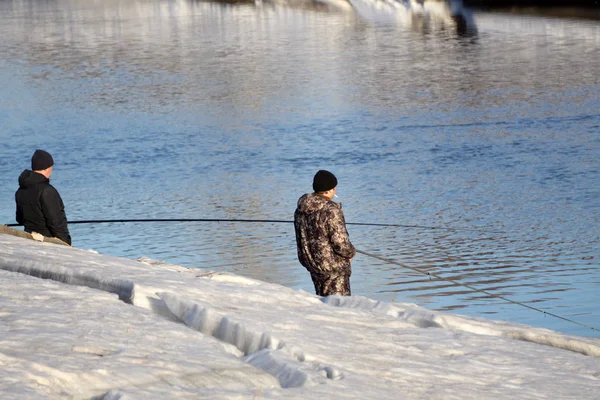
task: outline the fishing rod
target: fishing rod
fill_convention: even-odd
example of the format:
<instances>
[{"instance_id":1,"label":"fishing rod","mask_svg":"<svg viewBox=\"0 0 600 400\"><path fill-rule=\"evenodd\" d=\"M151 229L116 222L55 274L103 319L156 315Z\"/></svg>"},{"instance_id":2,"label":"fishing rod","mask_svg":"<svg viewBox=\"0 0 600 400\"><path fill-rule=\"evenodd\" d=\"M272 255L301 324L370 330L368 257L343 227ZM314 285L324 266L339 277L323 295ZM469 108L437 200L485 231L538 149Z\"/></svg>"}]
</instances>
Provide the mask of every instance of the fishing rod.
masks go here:
<instances>
[{"instance_id":1,"label":"fishing rod","mask_svg":"<svg viewBox=\"0 0 600 400\"><path fill-rule=\"evenodd\" d=\"M477 292L485 294L491 297L497 298L513 304L521 306L562 320L571 323L590 329L600 333L600 329L596 328L550 312L507 298L503 296L494 294L485 290L479 289L472 286L453 279L446 278L436 274L421 270L421 269L404 264L388 258L383 257L357 249L356 252L373 258L417 272L437 279L454 284L454 285L464 287Z\"/></svg>"},{"instance_id":2,"label":"fishing rod","mask_svg":"<svg viewBox=\"0 0 600 400\"><path fill-rule=\"evenodd\" d=\"M234 222L257 223L293 223L293 221L268 219L233 219L211 218L153 218L151 219L104 219L86 220L68 221L68 225L79 224L91 224L114 223L137 223L160 222ZM505 232L498 231L494 231L472 228L455 228L434 226L399 224L373 223L358 223L346 222L346 225L363 226L388 227L410 228L436 230L461 231L471 231L501 234ZM5 224L10 227L22 226L22 224Z\"/></svg>"},{"instance_id":3,"label":"fishing rod","mask_svg":"<svg viewBox=\"0 0 600 400\"><path fill-rule=\"evenodd\" d=\"M447 278L400 263L394 260L356 249L358 253L420 273L440 280L449 282L457 286L461 286L480 293L517 305L584 327L599 332L600 330L591 326L536 308L481 289ZM259 223L293 223L293 221L283 220L261 219L231 219L209 218L156 218L152 219L108 219L69 221L68 224L89 224L112 223L178 222L236 222ZM412 228L455 230L468 230L492 233L504 233L499 231L490 231L468 228L453 228L416 225L393 224L373 223L355 223L347 222L347 225ZM22 224L5 224L9 227L22 226Z\"/></svg>"}]
</instances>

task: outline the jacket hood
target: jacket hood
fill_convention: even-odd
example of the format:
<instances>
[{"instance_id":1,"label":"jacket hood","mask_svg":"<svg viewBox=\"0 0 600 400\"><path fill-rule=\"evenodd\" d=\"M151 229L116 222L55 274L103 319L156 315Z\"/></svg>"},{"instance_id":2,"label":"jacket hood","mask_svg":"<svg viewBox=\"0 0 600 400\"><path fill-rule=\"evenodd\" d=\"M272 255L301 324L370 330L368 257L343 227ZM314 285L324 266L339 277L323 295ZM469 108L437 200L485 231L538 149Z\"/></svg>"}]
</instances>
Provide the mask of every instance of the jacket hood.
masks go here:
<instances>
[{"instance_id":1,"label":"jacket hood","mask_svg":"<svg viewBox=\"0 0 600 400\"><path fill-rule=\"evenodd\" d=\"M311 214L319 211L326 207L330 206L339 207L335 202L326 199L313 193L303 195L298 201L297 205L298 211L303 212L301 213Z\"/></svg>"},{"instance_id":2,"label":"jacket hood","mask_svg":"<svg viewBox=\"0 0 600 400\"><path fill-rule=\"evenodd\" d=\"M18 181L21 188L23 188L34 185L40 183L49 182L49 180L43 175L33 171L29 170L24 170L19 177Z\"/></svg>"}]
</instances>

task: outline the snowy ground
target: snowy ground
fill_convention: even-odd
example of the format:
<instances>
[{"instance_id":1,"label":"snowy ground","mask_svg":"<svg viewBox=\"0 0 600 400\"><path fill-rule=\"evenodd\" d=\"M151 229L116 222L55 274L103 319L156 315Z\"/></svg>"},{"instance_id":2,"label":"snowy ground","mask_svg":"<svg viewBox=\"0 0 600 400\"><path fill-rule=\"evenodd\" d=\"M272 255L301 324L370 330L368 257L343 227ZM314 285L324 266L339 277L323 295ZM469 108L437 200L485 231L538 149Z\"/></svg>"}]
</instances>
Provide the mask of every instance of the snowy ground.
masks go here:
<instances>
[{"instance_id":1,"label":"snowy ground","mask_svg":"<svg viewBox=\"0 0 600 400\"><path fill-rule=\"evenodd\" d=\"M548 330L430 311L412 304L381 303L362 297L332 297L323 299L307 293L230 274L191 269L148 260L135 261L107 256L84 250L0 235L0 398L14 399L65 398L124 399L206 398L215 399L278 399L282 398L373 399L600 399L600 340L562 335Z\"/></svg>"}]
</instances>

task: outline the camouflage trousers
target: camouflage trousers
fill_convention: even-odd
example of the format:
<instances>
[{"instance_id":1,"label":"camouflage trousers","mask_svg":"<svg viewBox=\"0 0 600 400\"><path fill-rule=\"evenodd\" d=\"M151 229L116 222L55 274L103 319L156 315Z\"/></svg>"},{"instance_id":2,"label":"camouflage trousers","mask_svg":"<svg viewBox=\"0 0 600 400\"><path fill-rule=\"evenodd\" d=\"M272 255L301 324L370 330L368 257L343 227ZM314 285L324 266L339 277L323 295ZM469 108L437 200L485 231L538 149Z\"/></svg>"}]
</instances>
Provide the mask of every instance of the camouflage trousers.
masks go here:
<instances>
[{"instance_id":1,"label":"camouflage trousers","mask_svg":"<svg viewBox=\"0 0 600 400\"><path fill-rule=\"evenodd\" d=\"M350 281L350 276L345 274L339 275L319 274L311 273L311 277L314 285L316 294L320 296L327 296L335 294L345 296L351 296Z\"/></svg>"}]
</instances>

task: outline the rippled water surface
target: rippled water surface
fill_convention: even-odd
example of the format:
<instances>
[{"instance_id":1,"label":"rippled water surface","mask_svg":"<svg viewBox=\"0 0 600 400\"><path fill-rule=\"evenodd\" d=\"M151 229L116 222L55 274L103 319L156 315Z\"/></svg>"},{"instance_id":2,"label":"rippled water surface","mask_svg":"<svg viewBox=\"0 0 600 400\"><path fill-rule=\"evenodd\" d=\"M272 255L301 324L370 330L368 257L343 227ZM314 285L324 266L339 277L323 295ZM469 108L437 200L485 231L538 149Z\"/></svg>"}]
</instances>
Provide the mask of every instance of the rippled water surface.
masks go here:
<instances>
[{"instance_id":1,"label":"rippled water surface","mask_svg":"<svg viewBox=\"0 0 600 400\"><path fill-rule=\"evenodd\" d=\"M297 198L311 190L312 175L320 168L332 170L339 178L338 192L348 222L401 224L398 228L349 225L351 240L361 250L600 329L600 23L598 19L481 12L446 3L426 1L423 8L376 0L357 0L350 3L224 4L179 0L46 1L2 0L0 4L0 107L0 223L14 223L14 196L18 178L36 147L51 151L56 162L52 181L62 195L69 220L144 218L224 218L292 220ZM309 276L297 262L292 224L204 222L70 225L75 246L131 259L145 256L187 266L228 271L313 292ZM412 302L433 309L541 326L571 334L600 337L597 331L473 290L360 254L353 260L352 293L386 301Z\"/></svg>"}]
</instances>

